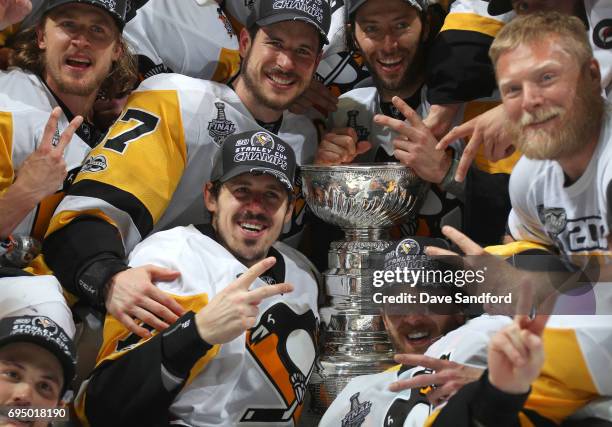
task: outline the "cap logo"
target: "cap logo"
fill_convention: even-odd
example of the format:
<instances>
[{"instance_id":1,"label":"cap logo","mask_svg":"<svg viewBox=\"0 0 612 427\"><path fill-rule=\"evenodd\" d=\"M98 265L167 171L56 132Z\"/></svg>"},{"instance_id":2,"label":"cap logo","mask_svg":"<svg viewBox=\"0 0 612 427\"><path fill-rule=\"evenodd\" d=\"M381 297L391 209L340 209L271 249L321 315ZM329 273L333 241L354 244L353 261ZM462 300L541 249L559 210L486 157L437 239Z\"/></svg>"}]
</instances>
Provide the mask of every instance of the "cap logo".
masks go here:
<instances>
[{"instance_id":1,"label":"cap logo","mask_svg":"<svg viewBox=\"0 0 612 427\"><path fill-rule=\"evenodd\" d=\"M397 257L400 257L410 255L416 255L420 253L420 246L417 241L413 239L408 238L401 241L396 248L395 252Z\"/></svg>"},{"instance_id":2,"label":"cap logo","mask_svg":"<svg viewBox=\"0 0 612 427\"><path fill-rule=\"evenodd\" d=\"M272 136L265 132L258 132L250 138L250 145L247 146L236 144L233 161L237 163L244 162L257 162L267 163L278 169L279 168L286 172L288 165L288 159L285 153L285 147L281 144L277 144Z\"/></svg>"},{"instance_id":3,"label":"cap logo","mask_svg":"<svg viewBox=\"0 0 612 427\"><path fill-rule=\"evenodd\" d=\"M323 22L323 15L322 0L276 0L273 4L273 10L286 9L297 9L302 11L311 16L315 21L319 23Z\"/></svg>"},{"instance_id":4,"label":"cap logo","mask_svg":"<svg viewBox=\"0 0 612 427\"><path fill-rule=\"evenodd\" d=\"M108 9L115 10L116 8L116 0L99 0L99 2L105 5Z\"/></svg>"},{"instance_id":5,"label":"cap logo","mask_svg":"<svg viewBox=\"0 0 612 427\"><path fill-rule=\"evenodd\" d=\"M269 134L265 132L257 132L252 136L250 141L252 146L257 147L265 147L271 149L269 150L274 150L275 145L273 137Z\"/></svg>"},{"instance_id":6,"label":"cap logo","mask_svg":"<svg viewBox=\"0 0 612 427\"><path fill-rule=\"evenodd\" d=\"M57 327L57 325L49 319L48 318L40 317L35 317L32 322L35 326L38 326L44 329L52 329L49 333L54 334L58 332Z\"/></svg>"}]
</instances>

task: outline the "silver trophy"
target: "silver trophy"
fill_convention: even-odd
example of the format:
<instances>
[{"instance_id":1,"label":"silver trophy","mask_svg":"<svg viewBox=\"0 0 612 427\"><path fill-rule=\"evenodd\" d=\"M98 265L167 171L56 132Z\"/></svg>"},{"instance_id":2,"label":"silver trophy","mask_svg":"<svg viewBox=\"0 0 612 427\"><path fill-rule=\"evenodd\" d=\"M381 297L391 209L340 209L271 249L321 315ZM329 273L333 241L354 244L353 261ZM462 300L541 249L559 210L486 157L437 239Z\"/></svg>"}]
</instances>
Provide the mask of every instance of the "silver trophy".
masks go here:
<instances>
[{"instance_id":1,"label":"silver trophy","mask_svg":"<svg viewBox=\"0 0 612 427\"><path fill-rule=\"evenodd\" d=\"M332 242L328 254L328 270L324 273L328 306L321 309L323 351L310 382L313 412L322 414L338 394L353 377L381 372L393 365L393 350L384 327L378 308L372 307L373 283L374 270L381 267L384 254L392 243L389 239L389 229L416 214L418 205L428 190L428 184L423 181L409 168L397 163L380 163L376 164L355 164L336 166L301 166L303 192L308 206L320 219L343 228L345 240Z\"/></svg>"}]
</instances>

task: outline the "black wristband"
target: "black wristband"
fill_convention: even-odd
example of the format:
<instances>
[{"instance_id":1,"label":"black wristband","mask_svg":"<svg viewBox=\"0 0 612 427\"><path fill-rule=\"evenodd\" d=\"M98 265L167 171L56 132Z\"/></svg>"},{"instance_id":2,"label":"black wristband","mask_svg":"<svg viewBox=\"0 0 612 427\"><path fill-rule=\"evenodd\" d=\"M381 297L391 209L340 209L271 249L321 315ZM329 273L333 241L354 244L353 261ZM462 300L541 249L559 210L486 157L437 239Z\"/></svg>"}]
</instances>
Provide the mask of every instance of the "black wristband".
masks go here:
<instances>
[{"instance_id":1,"label":"black wristband","mask_svg":"<svg viewBox=\"0 0 612 427\"><path fill-rule=\"evenodd\" d=\"M181 378L186 378L194 364L210 350L213 346L202 339L199 334L196 325L195 314L193 311L189 311L162 333L162 363L167 370L174 375Z\"/></svg>"},{"instance_id":2,"label":"black wristband","mask_svg":"<svg viewBox=\"0 0 612 427\"><path fill-rule=\"evenodd\" d=\"M79 292L79 296L86 300L90 305L99 310L105 311L105 287L114 275L129 268L123 259L118 258L111 253L107 253L99 256L87 264L77 276L77 288Z\"/></svg>"},{"instance_id":3,"label":"black wristband","mask_svg":"<svg viewBox=\"0 0 612 427\"><path fill-rule=\"evenodd\" d=\"M518 415L528 397L531 390L522 394L511 394L500 390L491 384L488 379L488 371L485 371L479 380L480 386L478 397L473 403L473 410L474 418L480 423L485 426L497 426L501 427L515 425L518 419Z\"/></svg>"}]
</instances>

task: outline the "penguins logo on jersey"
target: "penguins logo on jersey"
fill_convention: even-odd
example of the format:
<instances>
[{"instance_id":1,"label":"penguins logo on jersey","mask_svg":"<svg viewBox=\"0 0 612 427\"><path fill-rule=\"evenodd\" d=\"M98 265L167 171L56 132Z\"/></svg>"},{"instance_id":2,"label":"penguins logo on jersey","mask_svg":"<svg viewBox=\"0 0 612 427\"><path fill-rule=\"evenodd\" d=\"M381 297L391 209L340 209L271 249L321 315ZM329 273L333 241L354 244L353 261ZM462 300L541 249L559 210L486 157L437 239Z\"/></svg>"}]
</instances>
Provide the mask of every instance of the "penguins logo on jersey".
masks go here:
<instances>
[{"instance_id":1,"label":"penguins logo on jersey","mask_svg":"<svg viewBox=\"0 0 612 427\"><path fill-rule=\"evenodd\" d=\"M351 110L347 112L348 119L347 120L347 127L352 127L356 132L359 141L369 140L368 139L370 132L366 127L362 126L357 123L357 118L360 112L356 110Z\"/></svg>"},{"instance_id":2,"label":"penguins logo on jersey","mask_svg":"<svg viewBox=\"0 0 612 427\"><path fill-rule=\"evenodd\" d=\"M597 24L594 28L593 33L593 41L595 45L602 49L612 49L612 19L604 19Z\"/></svg>"},{"instance_id":3,"label":"penguins logo on jersey","mask_svg":"<svg viewBox=\"0 0 612 427\"><path fill-rule=\"evenodd\" d=\"M562 232L566 228L567 224L567 217L565 209L561 208L546 208L542 205L539 205L537 209L539 218L545 228L547 232L554 236L556 236Z\"/></svg>"},{"instance_id":4,"label":"penguins logo on jersey","mask_svg":"<svg viewBox=\"0 0 612 427\"><path fill-rule=\"evenodd\" d=\"M270 150L274 150L275 145L274 140L272 136L266 132L258 132L251 137L251 145L255 147L264 147Z\"/></svg>"},{"instance_id":5,"label":"penguins logo on jersey","mask_svg":"<svg viewBox=\"0 0 612 427\"><path fill-rule=\"evenodd\" d=\"M366 401L362 403L359 402L359 391L350 397L351 404L351 408L349 412L344 416L341 422L341 427L360 427L371 410L372 403L370 401Z\"/></svg>"},{"instance_id":6,"label":"penguins logo on jersey","mask_svg":"<svg viewBox=\"0 0 612 427\"><path fill-rule=\"evenodd\" d=\"M224 141L226 137L234 133L236 129L235 124L231 121L226 119L225 110L225 104L222 102L217 102L214 104L217 109L217 117L208 122L208 127L209 135L219 147L223 141Z\"/></svg>"},{"instance_id":7,"label":"penguins logo on jersey","mask_svg":"<svg viewBox=\"0 0 612 427\"><path fill-rule=\"evenodd\" d=\"M397 246L395 252L397 257L400 257L410 255L416 255L420 253L420 246L418 242L410 238L408 238L401 241Z\"/></svg>"},{"instance_id":8,"label":"penguins logo on jersey","mask_svg":"<svg viewBox=\"0 0 612 427\"><path fill-rule=\"evenodd\" d=\"M298 316L287 304L280 302L268 308L261 316L257 324L247 332L246 347L248 351L264 373L271 386L273 386L285 406L284 408L273 407L269 408L246 408L240 420L241 422L260 423L288 422L292 420L297 425L302 408L307 384L313 369L316 357L316 343L317 319L311 309Z\"/></svg>"}]
</instances>

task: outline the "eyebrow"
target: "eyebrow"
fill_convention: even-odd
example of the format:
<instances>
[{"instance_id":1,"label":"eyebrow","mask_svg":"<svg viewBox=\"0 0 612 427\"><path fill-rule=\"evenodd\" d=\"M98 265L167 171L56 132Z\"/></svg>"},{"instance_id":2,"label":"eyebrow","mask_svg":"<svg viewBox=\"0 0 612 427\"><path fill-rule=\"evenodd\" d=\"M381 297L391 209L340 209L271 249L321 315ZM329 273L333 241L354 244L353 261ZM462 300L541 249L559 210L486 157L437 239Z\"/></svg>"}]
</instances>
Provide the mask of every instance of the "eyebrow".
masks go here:
<instances>
[{"instance_id":1,"label":"eyebrow","mask_svg":"<svg viewBox=\"0 0 612 427\"><path fill-rule=\"evenodd\" d=\"M537 75L544 71L552 66L558 68L562 66L558 61L552 60L546 60L528 71L528 76L532 76ZM505 79L500 79L499 84L500 87L509 84L515 80L514 78L503 78Z\"/></svg>"},{"instance_id":2,"label":"eyebrow","mask_svg":"<svg viewBox=\"0 0 612 427\"><path fill-rule=\"evenodd\" d=\"M0 359L0 363L4 363L8 365L15 366L21 370L25 370L25 367L21 364L13 360L7 359ZM58 376L54 374L44 374L43 373L42 378L49 380L55 383L59 386L60 386L60 381Z\"/></svg>"},{"instance_id":3,"label":"eyebrow","mask_svg":"<svg viewBox=\"0 0 612 427\"><path fill-rule=\"evenodd\" d=\"M23 370L26 368L21 364L13 360L7 359L0 359L0 362L8 365L12 365L17 367Z\"/></svg>"}]
</instances>

